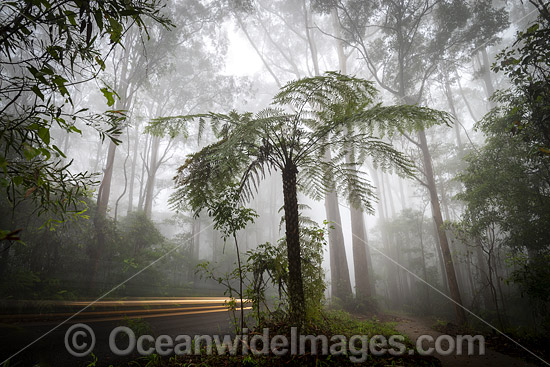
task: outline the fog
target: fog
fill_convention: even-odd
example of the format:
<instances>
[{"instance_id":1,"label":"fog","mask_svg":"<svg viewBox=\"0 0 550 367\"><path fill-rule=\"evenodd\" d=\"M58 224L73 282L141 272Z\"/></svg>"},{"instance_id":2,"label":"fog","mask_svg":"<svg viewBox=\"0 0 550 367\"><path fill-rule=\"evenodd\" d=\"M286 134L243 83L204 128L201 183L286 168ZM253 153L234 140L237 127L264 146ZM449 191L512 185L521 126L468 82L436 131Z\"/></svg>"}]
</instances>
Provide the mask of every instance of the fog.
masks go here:
<instances>
[{"instance_id":1,"label":"fog","mask_svg":"<svg viewBox=\"0 0 550 367\"><path fill-rule=\"evenodd\" d=\"M547 121L537 125L538 107L544 115L548 84L535 108L516 112L531 102L522 101L527 75L547 83L548 60L539 59L541 71L519 56L536 51L521 48L517 34L541 18L539 31L546 25L544 2L528 1L242 1L173 0L140 19L122 17L108 27L88 19L91 36L82 28L52 36L46 26L33 28L28 40L16 40L13 8L1 4L3 50L1 63L2 155L0 290L6 310L14 300L93 300L108 293L107 299L208 296L252 297L238 290L237 268L244 266L245 287L254 284L260 255L279 249L287 276L277 279L269 266L259 272L266 278L264 308L287 302L293 318L293 300L290 209L284 175L275 152L286 147L280 140L268 149L265 124L247 131L238 128L271 114L266 108L280 109L296 122L291 150L303 142L319 144L302 166L296 163L301 259L302 269L307 308L311 291L322 294L315 307L339 308L367 315L411 315L483 329L522 330L534 334L548 332L548 221L549 186ZM347 91L301 105L297 101L315 96L316 89L301 90L296 82L308 78L341 85L343 74L357 79L345 82L372 98L340 111L337 103L354 100ZM215 216L227 202L233 219L247 207L254 214L236 227ZM71 45L86 44L92 51L89 56L62 43L71 38ZM227 189L237 184L239 200L231 201ZM293 130L273 128L273 141ZM295 87L283 104L276 93ZM61 48L37 55L48 42ZM321 122L328 124L345 121L321 134Z\"/></svg>"}]
</instances>

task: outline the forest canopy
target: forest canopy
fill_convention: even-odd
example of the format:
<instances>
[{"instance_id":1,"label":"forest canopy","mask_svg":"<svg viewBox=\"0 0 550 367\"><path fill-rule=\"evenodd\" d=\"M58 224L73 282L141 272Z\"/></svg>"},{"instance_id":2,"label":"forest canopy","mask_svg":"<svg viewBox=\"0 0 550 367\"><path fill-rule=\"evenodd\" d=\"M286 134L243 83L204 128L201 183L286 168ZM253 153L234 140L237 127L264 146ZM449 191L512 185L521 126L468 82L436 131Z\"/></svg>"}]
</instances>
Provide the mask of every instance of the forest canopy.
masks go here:
<instances>
[{"instance_id":1,"label":"forest canopy","mask_svg":"<svg viewBox=\"0 0 550 367\"><path fill-rule=\"evenodd\" d=\"M229 310L223 331L260 333L264 325L287 335L293 326L311 335L379 331L380 335L398 333L392 325L379 320L395 321L397 326L407 318L430 330L435 326L442 333L476 332L490 339L489 346L515 344L515 352L539 362L548 356L548 346L540 345L550 330L550 6L546 0L13 0L0 2L0 329L11 322L47 323L63 314L85 311L100 319L100 315L151 332L146 320L190 310L205 330L223 329L198 315ZM94 302L128 302L130 305L92 309ZM406 355L395 363L439 363ZM150 320L155 329L168 333L166 324ZM12 363L36 363L30 355ZM55 353L42 346L40 356Z\"/></svg>"}]
</instances>

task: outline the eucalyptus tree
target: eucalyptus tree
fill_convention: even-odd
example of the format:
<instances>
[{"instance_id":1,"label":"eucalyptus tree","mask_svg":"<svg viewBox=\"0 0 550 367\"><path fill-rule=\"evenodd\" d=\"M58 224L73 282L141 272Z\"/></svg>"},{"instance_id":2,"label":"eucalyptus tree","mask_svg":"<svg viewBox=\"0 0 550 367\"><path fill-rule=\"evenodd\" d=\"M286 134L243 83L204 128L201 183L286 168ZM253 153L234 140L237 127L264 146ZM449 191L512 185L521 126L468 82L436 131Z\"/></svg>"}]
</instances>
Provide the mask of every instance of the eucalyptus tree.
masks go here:
<instances>
[{"instance_id":1,"label":"eucalyptus tree","mask_svg":"<svg viewBox=\"0 0 550 367\"><path fill-rule=\"evenodd\" d=\"M58 219L66 219L68 214L78 214L78 206L89 185L94 183L89 174L70 172L69 163L62 163L65 154L56 144L50 133L53 127L58 127L68 133L80 134L82 126L89 125L98 129L102 137L116 140L121 115L110 111L103 113L78 108L74 102L76 86L94 78L103 71L108 53L120 45L129 29L139 27L141 31L147 31L146 19L166 25L170 22L161 14L162 4L154 0L125 3L113 0L103 1L23 1L0 2L0 151L0 184L14 207L24 200L33 201L39 214L46 212ZM113 96L112 91L104 87L103 92L110 100ZM0 239L16 237L2 231Z\"/></svg>"},{"instance_id":2,"label":"eucalyptus tree","mask_svg":"<svg viewBox=\"0 0 550 367\"><path fill-rule=\"evenodd\" d=\"M135 96L145 83L150 75L158 71L166 61L168 54L172 52L177 42L178 33L152 23L150 27L149 38L145 41L139 31L133 30L127 34L120 52L113 52L107 65L112 66L110 84L116 94L112 101L116 110L128 112L132 107ZM96 243L89 248L91 264L89 287L94 286L96 274L101 255L105 247L105 241L108 205L111 197L111 188L115 171L115 160L118 142L110 141L107 148L107 155L102 179L97 192L97 209L93 218L96 231ZM130 119L126 119L126 123L130 123Z\"/></svg>"},{"instance_id":3,"label":"eucalyptus tree","mask_svg":"<svg viewBox=\"0 0 550 367\"><path fill-rule=\"evenodd\" d=\"M259 182L272 170L281 171L284 202L286 245L288 259L290 318L292 322L300 324L305 320L304 297L301 267L302 262L300 249L298 189L317 200L323 199L329 190L335 190L366 211L372 211L371 202L375 197L373 188L359 164L368 157L385 169L395 168L404 174L413 174L413 163L381 138L384 134L392 134L398 131L415 129L419 120L446 121L447 115L425 108L406 106L392 108L373 104L377 91L369 81L332 72L320 76L302 79L286 84L274 98L272 106L257 113L231 111L227 114L213 113L163 118L153 121L152 126L171 126L172 130L185 129L188 122L195 120L204 126L208 120L218 140L189 156L186 162L179 168L175 181L177 189L170 200L174 207L182 209L189 207L197 214L207 205L209 198L217 196L236 178L239 182L238 188L241 200L248 200L256 193ZM355 152L353 161L345 162L347 153L351 148ZM321 159L329 149L333 152L331 161ZM347 133L355 126L359 128L352 134Z\"/></svg>"},{"instance_id":4,"label":"eucalyptus tree","mask_svg":"<svg viewBox=\"0 0 550 367\"><path fill-rule=\"evenodd\" d=\"M494 265L495 247L504 247L512 250L515 267L511 277L531 299L541 315L547 315L549 274L547 265L550 251L548 222L550 218L550 131L548 127L550 67L549 57L550 5L545 2L532 0L532 4L538 8L539 18L517 34L514 44L501 51L493 68L497 72L503 72L511 81L511 89L497 92L494 97L499 106L488 113L476 126L486 137L485 144L465 158L468 166L459 177L465 188L459 197L467 205L462 218L463 229L478 242L475 249L486 253L478 258L486 263L483 276L490 287L495 306L498 307L497 295L493 282L499 287L501 282ZM502 304L507 300L501 295Z\"/></svg>"},{"instance_id":5,"label":"eucalyptus tree","mask_svg":"<svg viewBox=\"0 0 550 367\"><path fill-rule=\"evenodd\" d=\"M119 98L112 98L117 111L140 110L135 106L136 96L146 97L144 90L150 83L175 72L173 65L177 63L186 63L179 71L185 75L188 69L187 64L198 64L212 69L211 63L217 66L219 72L220 59L224 56L226 39L219 37L217 26L228 11L222 0L209 3L199 0L177 1L168 9L164 9L164 13L173 21L176 27L167 29L154 24L149 25L149 36L146 40L139 32L128 33L124 43L124 47L119 54L113 54L107 67L112 70L109 82ZM90 249L91 265L89 288L93 286L97 266L104 248L104 234L113 182L116 175L115 169L117 145L111 142L107 149L107 155L101 183L98 189L97 202L97 210L94 216L94 222L96 226L96 245ZM159 165L164 162L158 151L161 137L151 138L149 164L144 166L147 172L147 178L142 178L143 183L147 182L140 198L140 205L150 216L153 200L155 175ZM165 111L163 105L171 102L169 98L160 98L160 102L156 103L157 111ZM189 54L184 58L179 58L182 52ZM203 76L198 71L193 77ZM127 187L128 182L126 178L123 187ZM215 52L207 49L210 47L215 48ZM172 76L173 79L180 79L180 76ZM131 178L135 177L135 170ZM158 99L158 95L152 99ZM220 92L221 88L215 91Z\"/></svg>"},{"instance_id":6,"label":"eucalyptus tree","mask_svg":"<svg viewBox=\"0 0 550 367\"><path fill-rule=\"evenodd\" d=\"M507 18L503 9L497 9L492 6L491 1L454 1L432 0L397 1L379 0L365 1L353 0L316 0L319 7L327 11L335 9L339 17L342 31L341 40L358 52L365 66L381 88L391 93L400 104L419 104L423 102L432 78L440 71L441 66L464 60L478 48L488 43L494 42L497 33L507 26ZM431 155L425 131L427 126L417 131L415 135L406 134L407 139L421 152L422 158L417 167L422 174L418 179L429 193L433 216L444 261L451 297L455 303L457 321L463 324L466 320L447 237L443 227L443 220Z\"/></svg>"}]
</instances>

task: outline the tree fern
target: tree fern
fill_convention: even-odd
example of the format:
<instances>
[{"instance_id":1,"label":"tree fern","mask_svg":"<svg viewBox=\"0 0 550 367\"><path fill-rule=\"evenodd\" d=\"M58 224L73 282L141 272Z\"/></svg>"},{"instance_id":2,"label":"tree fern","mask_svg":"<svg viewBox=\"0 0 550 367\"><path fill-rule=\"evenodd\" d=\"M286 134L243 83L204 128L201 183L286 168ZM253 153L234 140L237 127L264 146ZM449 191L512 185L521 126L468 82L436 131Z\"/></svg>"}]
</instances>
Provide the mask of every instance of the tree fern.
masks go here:
<instances>
[{"instance_id":1,"label":"tree fern","mask_svg":"<svg viewBox=\"0 0 550 367\"><path fill-rule=\"evenodd\" d=\"M289 267L289 288L291 319L300 324L304 319L304 300L301 270L299 229L301 220L295 192L299 189L315 199L320 199L331 189L348 198L355 207L372 212L372 202L376 199L373 187L360 166L369 157L382 169L394 169L405 175L413 174L413 163L382 138L401 132L408 132L431 125L450 122L450 118L445 113L414 106L385 107L375 103L377 91L369 81L328 71L324 76L296 80L284 86L274 98L272 106L255 114L232 111L227 114L211 113L158 119L151 122L151 129L182 130L191 121L198 122L200 131L208 121L218 141L189 156L187 160L178 170L175 180L177 190L171 198L171 204L177 208L188 207L197 213L208 204L209 198L219 195L234 179L239 182L239 192L242 200L247 200L257 193L259 183L271 169L282 171L286 233L286 239ZM333 158L327 161L323 159L329 151ZM175 124L170 127L171 119Z\"/></svg>"}]
</instances>

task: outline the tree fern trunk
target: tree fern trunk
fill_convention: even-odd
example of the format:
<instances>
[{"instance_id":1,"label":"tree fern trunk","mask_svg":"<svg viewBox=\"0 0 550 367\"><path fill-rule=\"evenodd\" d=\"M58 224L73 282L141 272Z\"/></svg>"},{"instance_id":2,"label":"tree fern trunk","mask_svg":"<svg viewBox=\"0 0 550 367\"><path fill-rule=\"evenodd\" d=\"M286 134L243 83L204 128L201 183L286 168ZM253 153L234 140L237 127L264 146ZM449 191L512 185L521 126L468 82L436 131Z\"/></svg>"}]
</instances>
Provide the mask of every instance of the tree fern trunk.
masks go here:
<instances>
[{"instance_id":1,"label":"tree fern trunk","mask_svg":"<svg viewBox=\"0 0 550 367\"><path fill-rule=\"evenodd\" d=\"M284 203L287 251L289 271L289 283L288 281L290 304L290 316L291 322L300 327L305 317L305 302L301 269L298 208L296 179L297 169L293 162L287 163L282 173L283 185Z\"/></svg>"}]
</instances>

